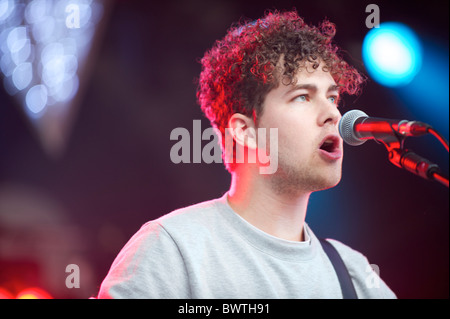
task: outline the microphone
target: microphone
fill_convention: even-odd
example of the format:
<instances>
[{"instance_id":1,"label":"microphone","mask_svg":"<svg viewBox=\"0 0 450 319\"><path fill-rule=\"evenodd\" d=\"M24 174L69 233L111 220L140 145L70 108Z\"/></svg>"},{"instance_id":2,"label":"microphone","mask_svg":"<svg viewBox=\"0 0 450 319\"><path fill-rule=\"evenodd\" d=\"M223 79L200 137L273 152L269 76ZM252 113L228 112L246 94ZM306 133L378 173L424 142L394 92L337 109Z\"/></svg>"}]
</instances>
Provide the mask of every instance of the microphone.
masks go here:
<instances>
[{"instance_id":1,"label":"microphone","mask_svg":"<svg viewBox=\"0 0 450 319\"><path fill-rule=\"evenodd\" d=\"M359 110L351 110L344 114L341 119L339 125L339 132L343 140L349 145L356 146L363 144L369 139L377 140L386 143L397 142L399 138L411 136L420 136L428 133L429 125L418 121L399 120L378 118L370 117L365 113Z\"/></svg>"},{"instance_id":2,"label":"microphone","mask_svg":"<svg viewBox=\"0 0 450 319\"><path fill-rule=\"evenodd\" d=\"M410 172L429 180L435 180L449 187L448 177L442 174L438 166L424 158L406 149L403 149L403 138L410 136L421 136L430 133L437 137L445 145L448 151L448 142L429 125L425 123L416 121L387 119L370 117L365 113L359 110L351 110L344 114L341 119L339 125L339 132L343 140L348 144L354 146L360 145L371 139L382 142L386 147L389 153L389 159L391 163Z\"/></svg>"}]
</instances>

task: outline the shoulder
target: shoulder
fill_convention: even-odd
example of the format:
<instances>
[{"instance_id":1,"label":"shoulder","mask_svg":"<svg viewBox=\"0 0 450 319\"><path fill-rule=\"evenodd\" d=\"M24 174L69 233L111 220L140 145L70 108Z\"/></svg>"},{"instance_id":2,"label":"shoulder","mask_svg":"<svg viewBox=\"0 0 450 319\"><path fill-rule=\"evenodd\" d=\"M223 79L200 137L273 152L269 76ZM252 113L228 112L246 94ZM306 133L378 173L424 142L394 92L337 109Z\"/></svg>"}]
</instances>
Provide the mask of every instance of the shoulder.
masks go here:
<instances>
[{"instance_id":1,"label":"shoulder","mask_svg":"<svg viewBox=\"0 0 450 319\"><path fill-rule=\"evenodd\" d=\"M133 244L138 244L139 241L147 242L149 240L164 241L168 244L171 243L177 245L184 245L190 242L198 241L205 235L209 234L222 225L223 227L223 222L219 213L224 206L224 202L219 198L191 205L181 208L175 210L156 219L146 222L137 232L132 239Z\"/></svg>"},{"instance_id":2,"label":"shoulder","mask_svg":"<svg viewBox=\"0 0 450 319\"><path fill-rule=\"evenodd\" d=\"M130 239L120 252L114 261L109 272L102 285L99 296L103 297L148 298L186 298L190 295L186 261L190 262L198 251L202 251L200 245L208 240L215 229L210 229L221 222L215 221L220 205L220 200L213 200L178 209L159 218L145 223ZM176 282L176 284L168 285L169 282Z\"/></svg>"},{"instance_id":3,"label":"shoulder","mask_svg":"<svg viewBox=\"0 0 450 319\"><path fill-rule=\"evenodd\" d=\"M360 252L337 240L328 238L326 240L332 244L336 249L339 253L345 262L356 263L354 262L368 264L368 260L365 255L364 255Z\"/></svg>"},{"instance_id":4,"label":"shoulder","mask_svg":"<svg viewBox=\"0 0 450 319\"><path fill-rule=\"evenodd\" d=\"M353 278L358 277L362 277L366 276L372 269L368 259L365 255L360 252L337 240L333 239L328 239L327 237L327 241L331 243L336 249L339 253L350 273Z\"/></svg>"},{"instance_id":5,"label":"shoulder","mask_svg":"<svg viewBox=\"0 0 450 319\"><path fill-rule=\"evenodd\" d=\"M213 223L220 217L218 211L224 206L223 199L215 199L202 202L196 204L177 209L148 223L158 224L168 232L175 231L179 231L192 230L192 228L201 228L210 226Z\"/></svg>"},{"instance_id":6,"label":"shoulder","mask_svg":"<svg viewBox=\"0 0 450 319\"><path fill-rule=\"evenodd\" d=\"M362 253L335 239L327 239L336 249L341 256L348 270L360 298L396 298L395 294L381 278L378 265L369 263L368 258Z\"/></svg>"}]
</instances>

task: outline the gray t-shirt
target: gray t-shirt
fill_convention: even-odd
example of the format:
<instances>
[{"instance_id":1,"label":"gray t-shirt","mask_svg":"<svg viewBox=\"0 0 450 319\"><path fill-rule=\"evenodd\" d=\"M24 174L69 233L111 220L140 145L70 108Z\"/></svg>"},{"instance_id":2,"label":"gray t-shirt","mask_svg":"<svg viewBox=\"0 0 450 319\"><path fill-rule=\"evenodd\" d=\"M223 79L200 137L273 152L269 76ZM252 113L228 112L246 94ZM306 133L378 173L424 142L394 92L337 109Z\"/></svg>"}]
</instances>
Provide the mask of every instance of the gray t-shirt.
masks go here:
<instances>
[{"instance_id":1,"label":"gray t-shirt","mask_svg":"<svg viewBox=\"0 0 450 319\"><path fill-rule=\"evenodd\" d=\"M117 256L101 286L98 298L253 298L342 298L339 282L333 267L317 238L305 223L305 241L299 242L284 240L270 235L249 224L229 207L226 194L221 198L201 203L175 211L160 218L145 224L129 241ZM329 240L339 252L348 269L359 298L397 298L394 294L372 269L364 255L335 240Z\"/></svg>"}]
</instances>

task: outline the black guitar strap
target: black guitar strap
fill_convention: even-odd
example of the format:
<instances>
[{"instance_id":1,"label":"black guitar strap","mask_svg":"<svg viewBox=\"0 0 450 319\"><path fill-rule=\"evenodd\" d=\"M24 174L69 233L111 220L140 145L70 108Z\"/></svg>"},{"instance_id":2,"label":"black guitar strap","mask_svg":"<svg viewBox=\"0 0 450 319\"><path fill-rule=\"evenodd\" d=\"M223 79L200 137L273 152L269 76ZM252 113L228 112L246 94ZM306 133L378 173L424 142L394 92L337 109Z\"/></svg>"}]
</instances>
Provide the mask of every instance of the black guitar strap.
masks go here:
<instances>
[{"instance_id":1,"label":"black guitar strap","mask_svg":"<svg viewBox=\"0 0 450 319\"><path fill-rule=\"evenodd\" d=\"M343 296L343 299L357 299L357 295L353 284L347 268L344 263L341 257L335 247L329 242L326 239L320 238L319 239L323 248L323 249L332 263L339 280Z\"/></svg>"}]
</instances>

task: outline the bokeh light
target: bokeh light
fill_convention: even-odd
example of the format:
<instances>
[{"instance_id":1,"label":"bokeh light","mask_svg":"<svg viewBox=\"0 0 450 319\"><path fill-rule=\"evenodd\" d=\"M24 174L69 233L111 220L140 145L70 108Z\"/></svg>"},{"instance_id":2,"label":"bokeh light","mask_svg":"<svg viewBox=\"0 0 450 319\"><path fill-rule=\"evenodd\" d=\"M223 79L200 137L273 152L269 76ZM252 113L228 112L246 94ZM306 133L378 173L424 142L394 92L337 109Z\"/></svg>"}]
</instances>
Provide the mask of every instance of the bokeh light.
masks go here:
<instances>
[{"instance_id":1,"label":"bokeh light","mask_svg":"<svg viewBox=\"0 0 450 319\"><path fill-rule=\"evenodd\" d=\"M16 296L16 299L53 299L51 295L46 291L38 287L31 287L23 290Z\"/></svg>"},{"instance_id":2,"label":"bokeh light","mask_svg":"<svg viewBox=\"0 0 450 319\"><path fill-rule=\"evenodd\" d=\"M395 22L388 22L380 24L379 28L374 28L369 31L366 36L363 43L363 59L367 70L372 78L380 84L391 87L406 85L414 78L420 69L422 60L422 51L420 43L416 35L410 28L403 24Z\"/></svg>"},{"instance_id":3,"label":"bokeh light","mask_svg":"<svg viewBox=\"0 0 450 319\"><path fill-rule=\"evenodd\" d=\"M73 116L74 99L80 88L80 76L86 75L86 66L93 44L98 24L103 16L104 6L101 0L0 0L0 75L3 75L3 85L7 93L15 98L36 130L46 151L50 153L59 153L64 147L62 138L70 121L69 117Z\"/></svg>"}]
</instances>

